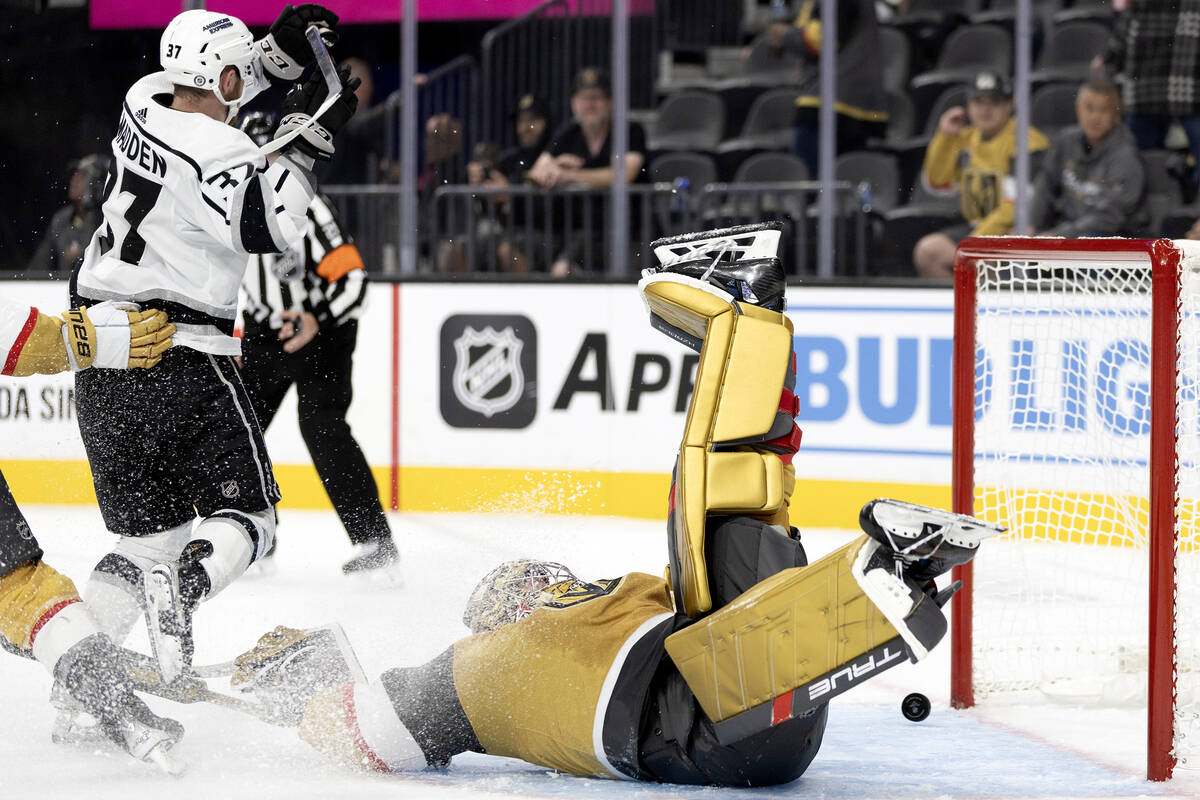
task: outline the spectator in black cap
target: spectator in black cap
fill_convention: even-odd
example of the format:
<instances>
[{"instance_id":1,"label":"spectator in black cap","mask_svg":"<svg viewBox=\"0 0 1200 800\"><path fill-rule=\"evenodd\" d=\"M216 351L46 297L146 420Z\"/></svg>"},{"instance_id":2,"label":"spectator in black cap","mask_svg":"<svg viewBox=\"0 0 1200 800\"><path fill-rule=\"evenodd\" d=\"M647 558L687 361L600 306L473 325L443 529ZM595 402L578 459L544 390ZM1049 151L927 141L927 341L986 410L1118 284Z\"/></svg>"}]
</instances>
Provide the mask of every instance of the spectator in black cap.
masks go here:
<instances>
[{"instance_id":1,"label":"spectator in black cap","mask_svg":"<svg viewBox=\"0 0 1200 800\"><path fill-rule=\"evenodd\" d=\"M962 219L954 225L921 238L914 249L914 267L922 277L950 277L953 273L954 252L959 241L969 235L1003 235L1011 232L1015 216L1013 167L1017 144L1011 85L1003 75L986 71L977 74L969 90L967 107L953 107L943 113L936 132L927 149L921 176L925 188L932 194L960 195ZM1048 139L1035 128L1029 127L1029 151L1041 151L1048 147Z\"/></svg>"},{"instance_id":2,"label":"spectator in black cap","mask_svg":"<svg viewBox=\"0 0 1200 800\"><path fill-rule=\"evenodd\" d=\"M535 242L527 242L529 228L533 228L535 240L542 240L541 229L546 218L543 198L520 194L490 195L494 200L478 202L476 213L480 223L476 226L485 254L494 250L499 270L525 273L531 270L531 254L535 260L540 251ZM535 94L524 94L512 114L517 145L496 157L494 143L479 143L467 168L468 184L500 188L526 183L529 171L549 141L550 114L547 103ZM484 255L484 265L491 267L491 256ZM538 268L545 270L544 260Z\"/></svg>"},{"instance_id":3,"label":"spectator in black cap","mask_svg":"<svg viewBox=\"0 0 1200 800\"><path fill-rule=\"evenodd\" d=\"M42 240L27 266L29 270L68 274L81 262L83 254L100 222L100 205L111 160L106 154L92 154L71 163L71 175L68 186L69 203L54 214Z\"/></svg>"},{"instance_id":4,"label":"spectator in black cap","mask_svg":"<svg viewBox=\"0 0 1200 800\"><path fill-rule=\"evenodd\" d=\"M593 66L581 70L576 77L571 98L572 121L556 131L530 171L529 178L544 189L573 184L597 189L611 187L613 179L611 136L612 111L611 82L606 72ZM591 226L567 231L567 245L550 267L554 276L564 276L581 269L598 269L606 252L605 239L606 217L603 198L591 198ZM633 183L644 177L645 133L639 124L629 123L625 168L626 181ZM577 225L584 225L588 215L580 211L567 216L575 219Z\"/></svg>"}]
</instances>

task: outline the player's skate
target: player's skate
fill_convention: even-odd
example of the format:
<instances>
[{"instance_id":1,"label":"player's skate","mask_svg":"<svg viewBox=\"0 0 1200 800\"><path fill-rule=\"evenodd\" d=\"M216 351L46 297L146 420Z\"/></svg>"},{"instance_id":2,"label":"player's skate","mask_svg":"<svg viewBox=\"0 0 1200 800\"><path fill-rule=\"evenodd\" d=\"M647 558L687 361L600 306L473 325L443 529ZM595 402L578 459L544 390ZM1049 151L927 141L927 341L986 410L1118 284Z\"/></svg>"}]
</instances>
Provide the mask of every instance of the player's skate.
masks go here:
<instances>
[{"instance_id":1,"label":"player's skate","mask_svg":"<svg viewBox=\"0 0 1200 800\"><path fill-rule=\"evenodd\" d=\"M232 687L246 693L253 693L265 711L265 716L278 724L297 725L303 715L308 698L318 690L354 682L366 682L366 677L341 627L335 623L317 628L302 630L279 626L259 639L255 647L235 659L236 669L230 681Z\"/></svg>"},{"instance_id":2,"label":"player's skate","mask_svg":"<svg viewBox=\"0 0 1200 800\"><path fill-rule=\"evenodd\" d=\"M173 564L157 564L145 576L146 622L151 649L158 666L159 675L163 683L172 683L189 669L194 648L191 629L191 612L185 608L180 592L177 567Z\"/></svg>"},{"instance_id":3,"label":"player's skate","mask_svg":"<svg viewBox=\"0 0 1200 800\"><path fill-rule=\"evenodd\" d=\"M52 734L52 741L59 743L96 745L106 743L114 744L135 758L154 762L167 772L177 772L182 767L166 754L183 737L183 727L176 721L155 715L142 700L133 693L133 686L124 669L120 652L105 635L96 635L82 641L61 658L55 668L55 681L51 695L51 704L59 711Z\"/></svg>"},{"instance_id":4,"label":"player's skate","mask_svg":"<svg viewBox=\"0 0 1200 800\"><path fill-rule=\"evenodd\" d=\"M712 295L717 302L727 304L733 301L755 305L771 311L782 312L785 304L786 274L776 254L781 229L777 222L708 231L657 240L651 244L660 260L660 266L644 270L639 286L650 314L652 327L700 352L709 316L696 309L681 308L658 291L647 291L655 282L681 283L702 289Z\"/></svg>"},{"instance_id":5,"label":"player's skate","mask_svg":"<svg viewBox=\"0 0 1200 800\"><path fill-rule=\"evenodd\" d=\"M399 552L391 535L356 545L356 554L342 565L342 570L345 575L363 574L380 575L393 582L401 582L401 576L399 568Z\"/></svg>"},{"instance_id":6,"label":"player's skate","mask_svg":"<svg viewBox=\"0 0 1200 800\"><path fill-rule=\"evenodd\" d=\"M1006 527L965 515L891 499L876 499L864 505L860 513L860 528L882 546L878 558L893 560L897 574L920 583L931 580L972 559L983 539L1004 532Z\"/></svg>"},{"instance_id":7,"label":"player's skate","mask_svg":"<svg viewBox=\"0 0 1200 800\"><path fill-rule=\"evenodd\" d=\"M208 591L210 582L201 560L212 554L212 544L205 540L196 540L188 544L177 563L155 565L146 573L144 586L146 605L145 609L148 635L162 682L168 684L190 671L194 649L192 631L192 618L198 604Z\"/></svg>"}]
</instances>

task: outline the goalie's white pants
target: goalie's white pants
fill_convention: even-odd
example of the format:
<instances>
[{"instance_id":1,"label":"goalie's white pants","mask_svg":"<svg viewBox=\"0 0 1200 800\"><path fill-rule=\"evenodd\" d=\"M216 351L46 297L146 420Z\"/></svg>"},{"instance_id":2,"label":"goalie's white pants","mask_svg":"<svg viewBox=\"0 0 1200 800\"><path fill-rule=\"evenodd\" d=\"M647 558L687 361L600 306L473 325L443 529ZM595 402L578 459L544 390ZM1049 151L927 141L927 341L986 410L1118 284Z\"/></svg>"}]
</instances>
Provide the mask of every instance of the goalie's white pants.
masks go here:
<instances>
[{"instance_id":1,"label":"goalie's white pants","mask_svg":"<svg viewBox=\"0 0 1200 800\"><path fill-rule=\"evenodd\" d=\"M143 575L157 564L176 562L189 541L206 540L213 545L213 554L201 561L212 585L205 599L220 593L246 570L251 562L269 549L274 534L275 520L273 507L256 513L237 512L232 516L215 516L150 535L137 537L119 537L116 545L91 574L84 590L84 599L101 630L120 645L144 611ZM255 527L254 536L236 519L246 519ZM123 563L137 569L118 566Z\"/></svg>"}]
</instances>

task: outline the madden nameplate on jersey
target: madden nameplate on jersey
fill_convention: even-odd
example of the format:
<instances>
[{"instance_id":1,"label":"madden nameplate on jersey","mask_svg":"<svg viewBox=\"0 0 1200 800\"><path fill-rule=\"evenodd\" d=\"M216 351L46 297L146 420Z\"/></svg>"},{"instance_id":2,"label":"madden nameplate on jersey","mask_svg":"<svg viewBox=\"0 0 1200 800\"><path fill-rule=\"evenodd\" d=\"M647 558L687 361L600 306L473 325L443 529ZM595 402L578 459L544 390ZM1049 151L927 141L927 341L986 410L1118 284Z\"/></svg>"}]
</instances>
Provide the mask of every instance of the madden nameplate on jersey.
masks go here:
<instances>
[{"instance_id":1,"label":"madden nameplate on jersey","mask_svg":"<svg viewBox=\"0 0 1200 800\"><path fill-rule=\"evenodd\" d=\"M114 148L131 162L136 164L146 171L160 177L165 177L167 164L166 160L144 137L140 136L124 111L123 111L119 122L117 134L113 140Z\"/></svg>"}]
</instances>

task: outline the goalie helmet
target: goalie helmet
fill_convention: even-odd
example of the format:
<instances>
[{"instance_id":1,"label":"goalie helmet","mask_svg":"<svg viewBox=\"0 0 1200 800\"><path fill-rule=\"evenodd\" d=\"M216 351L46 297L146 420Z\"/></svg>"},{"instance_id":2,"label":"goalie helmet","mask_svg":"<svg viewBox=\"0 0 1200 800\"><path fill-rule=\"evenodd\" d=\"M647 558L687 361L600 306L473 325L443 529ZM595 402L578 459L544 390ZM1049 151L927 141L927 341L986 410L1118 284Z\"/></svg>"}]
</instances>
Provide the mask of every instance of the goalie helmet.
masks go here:
<instances>
[{"instance_id":1,"label":"goalie helmet","mask_svg":"<svg viewBox=\"0 0 1200 800\"><path fill-rule=\"evenodd\" d=\"M560 583L577 580L573 573L563 564L525 559L520 559L503 563L484 576L472 591L463 613L463 621L473 634L491 631L524 618L551 599L545 590Z\"/></svg>"},{"instance_id":2,"label":"goalie helmet","mask_svg":"<svg viewBox=\"0 0 1200 800\"><path fill-rule=\"evenodd\" d=\"M232 118L239 106L249 101L269 85L263 71L260 52L254 46L253 36L242 21L230 15L204 10L188 10L174 17L164 31L160 41L160 64L173 84L214 91L217 98L230 109L228 120ZM226 100L218 90L221 71L230 66L236 67L243 82L243 93L235 100Z\"/></svg>"}]
</instances>

